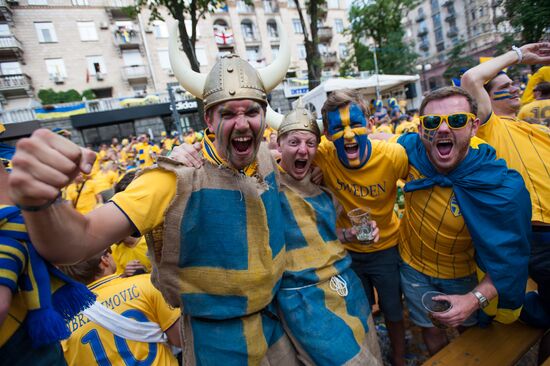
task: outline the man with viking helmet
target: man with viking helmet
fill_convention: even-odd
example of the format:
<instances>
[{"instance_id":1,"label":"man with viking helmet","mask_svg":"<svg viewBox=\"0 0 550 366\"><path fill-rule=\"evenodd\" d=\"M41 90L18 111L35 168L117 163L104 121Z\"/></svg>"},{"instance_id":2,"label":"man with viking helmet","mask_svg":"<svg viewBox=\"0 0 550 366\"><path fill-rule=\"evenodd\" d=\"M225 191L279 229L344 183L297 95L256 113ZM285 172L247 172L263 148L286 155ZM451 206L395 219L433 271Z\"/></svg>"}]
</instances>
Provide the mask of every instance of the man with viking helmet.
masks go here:
<instances>
[{"instance_id":1,"label":"man with viking helmet","mask_svg":"<svg viewBox=\"0 0 550 366\"><path fill-rule=\"evenodd\" d=\"M170 44L170 58L174 72L187 91L204 100L206 129L202 153L209 162L199 169L186 168L169 159L160 157L157 168L148 169L132 182L126 190L117 194L108 203L83 217L67 205L53 204L59 191L81 171L89 172L95 155L46 130L37 130L31 138L20 140L14 162L14 170L10 180L10 196L23 209L38 250L48 259L57 263L74 263L95 255L128 235L141 235L153 232L150 250L154 255L154 271L152 277L168 303L181 309L184 345L184 358L187 365L202 364L258 365L263 364L292 365L295 361L293 349L283 331L272 304L284 268L285 244L281 206L279 201L276 166L268 150L260 145L265 125L266 94L282 80L288 67L290 57L287 40L283 36L278 58L265 69L257 70L234 54L219 60L207 76L192 72L184 63L177 46L175 27Z\"/></svg>"},{"instance_id":2,"label":"man with viking helmet","mask_svg":"<svg viewBox=\"0 0 550 366\"><path fill-rule=\"evenodd\" d=\"M299 104L295 110L283 117L268 108L268 122L278 133L279 150L281 154L279 165L281 172L281 189L280 193L283 215L285 219L286 265L281 285L276 298L286 331L296 344L301 360L310 365L326 366L347 365L381 365L380 352L368 301L359 279L351 269L351 258L342 245L338 236L343 236L342 230L336 230L336 202L328 191L311 182L310 169L322 133L313 115ZM376 241L379 229L375 229Z\"/></svg>"}]
</instances>

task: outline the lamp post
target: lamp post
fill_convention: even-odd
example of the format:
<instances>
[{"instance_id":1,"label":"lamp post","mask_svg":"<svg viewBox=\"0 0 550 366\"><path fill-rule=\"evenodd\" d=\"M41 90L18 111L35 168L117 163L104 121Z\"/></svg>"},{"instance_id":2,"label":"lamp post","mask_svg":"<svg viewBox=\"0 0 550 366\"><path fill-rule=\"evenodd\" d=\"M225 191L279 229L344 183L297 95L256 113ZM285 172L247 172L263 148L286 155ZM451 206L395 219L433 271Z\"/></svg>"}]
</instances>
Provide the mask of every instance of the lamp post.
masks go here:
<instances>
[{"instance_id":1,"label":"lamp post","mask_svg":"<svg viewBox=\"0 0 550 366\"><path fill-rule=\"evenodd\" d=\"M426 83L425 72L429 71L432 67L430 63L425 63L427 64L422 64L416 65L416 69L421 73L422 86L423 92L422 94L428 90Z\"/></svg>"}]
</instances>

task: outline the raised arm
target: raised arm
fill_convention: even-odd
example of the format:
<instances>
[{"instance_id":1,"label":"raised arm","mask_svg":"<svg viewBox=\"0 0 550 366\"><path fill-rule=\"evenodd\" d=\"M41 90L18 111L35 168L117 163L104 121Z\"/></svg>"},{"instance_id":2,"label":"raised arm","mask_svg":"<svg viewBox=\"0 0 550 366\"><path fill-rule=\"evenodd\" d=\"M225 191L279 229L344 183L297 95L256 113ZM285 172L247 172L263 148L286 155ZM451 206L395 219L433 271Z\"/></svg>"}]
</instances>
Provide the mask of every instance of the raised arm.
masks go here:
<instances>
[{"instance_id":1,"label":"raised arm","mask_svg":"<svg viewBox=\"0 0 550 366\"><path fill-rule=\"evenodd\" d=\"M502 70L514 64L519 63L528 65L537 64L550 64L550 43L538 43L525 45L519 48L519 52L512 50L491 60L483 63L469 70L462 76L461 83L461 87L470 93L477 100L478 106L478 111L477 116L482 121L486 121L491 112L491 100L489 95L483 87L485 83L493 78Z\"/></svg>"},{"instance_id":2,"label":"raised arm","mask_svg":"<svg viewBox=\"0 0 550 366\"><path fill-rule=\"evenodd\" d=\"M37 130L30 138L19 140L13 162L13 169L9 179L9 194L12 201L21 207L27 228L35 248L44 258L54 263L67 264L74 263L100 252L111 244L131 234L134 229L132 224L120 210L112 203L106 204L84 217L68 204L54 203L62 187L68 184L80 172L89 173L96 155L92 151L83 149L66 139L48 130Z\"/></svg>"}]
</instances>

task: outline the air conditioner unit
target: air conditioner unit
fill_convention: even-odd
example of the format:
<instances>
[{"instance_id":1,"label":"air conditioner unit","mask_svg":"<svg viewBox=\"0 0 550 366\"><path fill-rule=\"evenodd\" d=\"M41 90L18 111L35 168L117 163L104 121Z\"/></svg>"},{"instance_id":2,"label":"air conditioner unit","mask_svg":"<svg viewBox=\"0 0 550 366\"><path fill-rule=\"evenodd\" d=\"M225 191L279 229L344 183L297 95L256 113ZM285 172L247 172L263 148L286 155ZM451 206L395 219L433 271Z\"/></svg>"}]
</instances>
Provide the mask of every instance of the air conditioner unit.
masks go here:
<instances>
[{"instance_id":1,"label":"air conditioner unit","mask_svg":"<svg viewBox=\"0 0 550 366\"><path fill-rule=\"evenodd\" d=\"M52 81L56 84L63 84L64 82L64 77L62 75L52 74L51 73L50 77Z\"/></svg>"},{"instance_id":2,"label":"air conditioner unit","mask_svg":"<svg viewBox=\"0 0 550 366\"><path fill-rule=\"evenodd\" d=\"M174 76L174 73L172 69L171 68L166 70L168 76Z\"/></svg>"},{"instance_id":3,"label":"air conditioner unit","mask_svg":"<svg viewBox=\"0 0 550 366\"><path fill-rule=\"evenodd\" d=\"M152 27L148 26L146 26L144 30L146 34L147 33L153 33L153 31Z\"/></svg>"},{"instance_id":4,"label":"air conditioner unit","mask_svg":"<svg viewBox=\"0 0 550 366\"><path fill-rule=\"evenodd\" d=\"M136 90L135 93L135 97L141 98L146 96L146 92L143 90Z\"/></svg>"},{"instance_id":5,"label":"air conditioner unit","mask_svg":"<svg viewBox=\"0 0 550 366\"><path fill-rule=\"evenodd\" d=\"M104 74L100 73L96 73L96 75L95 76L97 81L103 81L104 79Z\"/></svg>"},{"instance_id":6,"label":"air conditioner unit","mask_svg":"<svg viewBox=\"0 0 550 366\"><path fill-rule=\"evenodd\" d=\"M104 30L109 29L109 24L106 22L100 22L99 27Z\"/></svg>"}]
</instances>

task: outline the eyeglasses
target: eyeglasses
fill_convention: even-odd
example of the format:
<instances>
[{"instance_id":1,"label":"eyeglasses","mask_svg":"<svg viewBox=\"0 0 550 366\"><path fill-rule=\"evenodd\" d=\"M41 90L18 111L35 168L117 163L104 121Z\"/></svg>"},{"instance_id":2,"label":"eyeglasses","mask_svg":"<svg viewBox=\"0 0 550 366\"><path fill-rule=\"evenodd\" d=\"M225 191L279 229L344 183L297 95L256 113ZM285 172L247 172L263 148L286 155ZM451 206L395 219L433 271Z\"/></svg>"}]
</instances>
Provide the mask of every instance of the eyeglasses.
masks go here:
<instances>
[{"instance_id":1,"label":"eyeglasses","mask_svg":"<svg viewBox=\"0 0 550 366\"><path fill-rule=\"evenodd\" d=\"M467 123L470 119L474 119L477 117L471 113L455 113L457 114L445 115L436 115L438 114L424 115L419 117L421 123L423 127L427 130L434 130L440 127L441 124L444 120L450 128L455 129L460 129L465 127Z\"/></svg>"}]
</instances>

